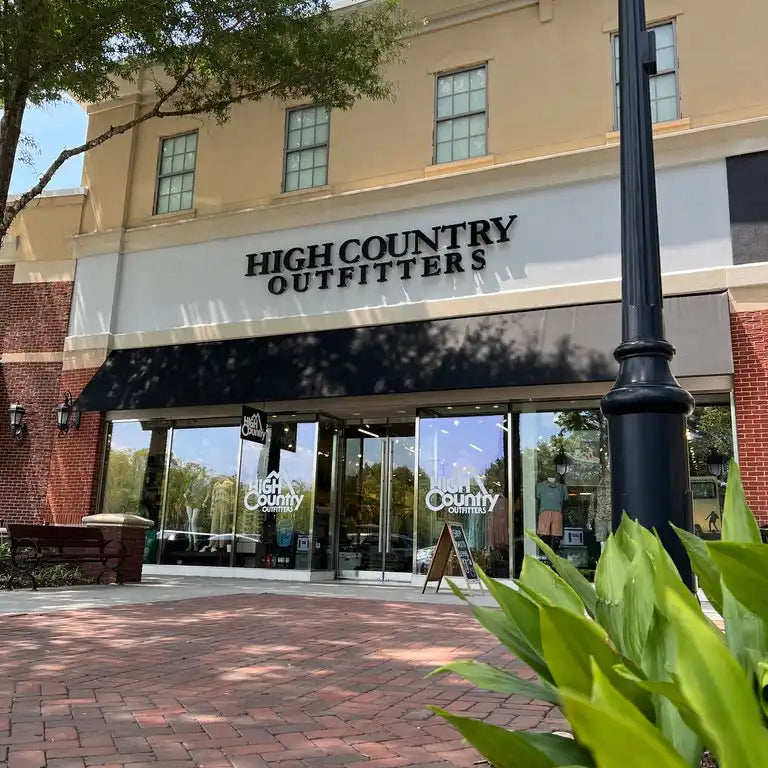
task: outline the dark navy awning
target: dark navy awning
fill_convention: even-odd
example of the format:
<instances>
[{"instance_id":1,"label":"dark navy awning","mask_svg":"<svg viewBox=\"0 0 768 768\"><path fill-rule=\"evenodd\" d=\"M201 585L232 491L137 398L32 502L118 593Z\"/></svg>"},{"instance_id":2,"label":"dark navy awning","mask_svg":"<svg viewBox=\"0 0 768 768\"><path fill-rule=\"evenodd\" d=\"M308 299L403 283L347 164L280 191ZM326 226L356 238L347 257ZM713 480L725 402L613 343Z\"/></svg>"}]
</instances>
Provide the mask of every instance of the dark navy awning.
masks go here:
<instances>
[{"instance_id":1,"label":"dark navy awning","mask_svg":"<svg viewBox=\"0 0 768 768\"><path fill-rule=\"evenodd\" d=\"M618 368L612 356L622 334L619 303L598 304L285 335L112 351L79 397L82 410L96 411L201 406L337 397L573 383L614 380ZM672 366L676 376L709 376L733 373L727 293L666 298L664 312L668 339L679 349Z\"/></svg>"}]
</instances>

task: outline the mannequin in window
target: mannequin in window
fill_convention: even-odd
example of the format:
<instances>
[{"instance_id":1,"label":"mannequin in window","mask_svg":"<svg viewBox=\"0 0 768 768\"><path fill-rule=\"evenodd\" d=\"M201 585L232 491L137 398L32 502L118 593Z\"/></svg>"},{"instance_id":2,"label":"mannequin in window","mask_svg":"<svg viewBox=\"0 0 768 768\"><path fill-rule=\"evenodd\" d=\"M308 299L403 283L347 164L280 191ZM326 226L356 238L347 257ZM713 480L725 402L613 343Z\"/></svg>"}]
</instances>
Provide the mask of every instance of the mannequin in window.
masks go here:
<instances>
[{"instance_id":1,"label":"mannequin in window","mask_svg":"<svg viewBox=\"0 0 768 768\"><path fill-rule=\"evenodd\" d=\"M537 527L537 533L548 546L557 552L563 533L563 507L568 498L568 488L554 477L548 477L543 481L539 482L536 487L536 495L539 513Z\"/></svg>"},{"instance_id":2,"label":"mannequin in window","mask_svg":"<svg viewBox=\"0 0 768 768\"><path fill-rule=\"evenodd\" d=\"M235 484L231 478L225 476L214 484L211 496L211 523L210 532L212 537L220 537L227 534L231 534L231 520L234 501ZM225 548L225 539L217 538L213 547L221 549Z\"/></svg>"},{"instance_id":3,"label":"mannequin in window","mask_svg":"<svg viewBox=\"0 0 768 768\"><path fill-rule=\"evenodd\" d=\"M588 528L594 530L596 540L600 543L601 549L605 548L605 543L612 530L612 513L611 490L610 483L607 477L603 477L595 489L590 502L590 508L588 520Z\"/></svg>"}]
</instances>

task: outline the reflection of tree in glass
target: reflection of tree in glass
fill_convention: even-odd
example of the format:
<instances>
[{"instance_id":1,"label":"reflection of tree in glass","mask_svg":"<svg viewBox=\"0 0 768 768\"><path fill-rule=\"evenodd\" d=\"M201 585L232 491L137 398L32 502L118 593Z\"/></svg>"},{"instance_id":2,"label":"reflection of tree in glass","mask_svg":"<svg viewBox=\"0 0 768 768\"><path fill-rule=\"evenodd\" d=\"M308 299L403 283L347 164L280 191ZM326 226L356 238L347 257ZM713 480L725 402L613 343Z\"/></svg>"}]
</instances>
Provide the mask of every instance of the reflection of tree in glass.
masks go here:
<instances>
[{"instance_id":1,"label":"reflection of tree in glass","mask_svg":"<svg viewBox=\"0 0 768 768\"><path fill-rule=\"evenodd\" d=\"M108 513L129 514L141 514L140 506L143 483L147 460L148 449L131 450L127 449L115 449L110 452L109 457L105 487L103 511Z\"/></svg>"},{"instance_id":2,"label":"reflection of tree in glass","mask_svg":"<svg viewBox=\"0 0 768 768\"><path fill-rule=\"evenodd\" d=\"M234 474L224 475L211 472L209 468L199 462L185 461L172 457L167 489L167 507L165 528L173 530L186 530L188 522L186 508L200 510L194 525L197 531L210 531L211 517L210 503L213 484L226 476L234 482L236 478Z\"/></svg>"},{"instance_id":3,"label":"reflection of tree in glass","mask_svg":"<svg viewBox=\"0 0 768 768\"><path fill-rule=\"evenodd\" d=\"M712 452L716 452L728 460L733 456L733 449L731 411L729 406L701 406L696 408L688 420L689 444L691 471L692 476L709 476L708 457Z\"/></svg>"},{"instance_id":4,"label":"reflection of tree in glass","mask_svg":"<svg viewBox=\"0 0 768 768\"><path fill-rule=\"evenodd\" d=\"M483 478L487 488L490 493L499 493L504 497L506 494L506 480L507 474L506 463L503 457L499 457L491 462L483 472L481 476Z\"/></svg>"}]
</instances>

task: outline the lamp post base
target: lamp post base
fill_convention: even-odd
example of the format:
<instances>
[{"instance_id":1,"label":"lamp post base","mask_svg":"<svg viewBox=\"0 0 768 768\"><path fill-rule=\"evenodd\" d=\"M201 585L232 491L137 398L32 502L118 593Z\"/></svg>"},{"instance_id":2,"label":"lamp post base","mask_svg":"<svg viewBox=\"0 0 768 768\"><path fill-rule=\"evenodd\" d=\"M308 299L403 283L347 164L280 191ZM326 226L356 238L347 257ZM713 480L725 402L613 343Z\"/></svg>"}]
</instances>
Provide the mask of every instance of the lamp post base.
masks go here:
<instances>
[{"instance_id":1,"label":"lamp post base","mask_svg":"<svg viewBox=\"0 0 768 768\"><path fill-rule=\"evenodd\" d=\"M677 535L669 523L686 530L692 530L692 504L689 473L686 418L695 406L692 396L677 384L668 367L674 348L667 342L658 339L621 344L615 354L621 365L619 376L613 389L603 398L602 409L608 421L612 483L613 528L617 528L624 513L647 528L657 531L664 547L672 558L685 584L692 590L696 586L689 559Z\"/></svg>"}]
</instances>

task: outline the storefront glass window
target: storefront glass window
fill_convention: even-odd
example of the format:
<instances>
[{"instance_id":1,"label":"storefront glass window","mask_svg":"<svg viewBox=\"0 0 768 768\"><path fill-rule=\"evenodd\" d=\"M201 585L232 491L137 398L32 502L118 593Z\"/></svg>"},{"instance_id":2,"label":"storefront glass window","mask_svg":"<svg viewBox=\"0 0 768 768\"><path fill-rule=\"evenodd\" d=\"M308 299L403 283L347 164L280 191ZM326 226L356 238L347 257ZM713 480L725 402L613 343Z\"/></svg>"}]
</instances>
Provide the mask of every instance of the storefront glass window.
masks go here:
<instances>
[{"instance_id":1,"label":"storefront glass window","mask_svg":"<svg viewBox=\"0 0 768 768\"><path fill-rule=\"evenodd\" d=\"M312 529L312 552L311 569L316 570L328 570L333 568L334 539L332 507L334 459L336 446L336 426L334 422L320 421L318 429L317 460L317 468L315 488L314 521Z\"/></svg>"},{"instance_id":2,"label":"storefront glass window","mask_svg":"<svg viewBox=\"0 0 768 768\"><path fill-rule=\"evenodd\" d=\"M718 540L721 535L725 490L728 466L733 456L733 435L730 405L701 405L696 408L688 420L688 433L694 532L703 539ZM722 471L718 477L712 474L711 468L713 453L719 457Z\"/></svg>"},{"instance_id":3,"label":"storefront glass window","mask_svg":"<svg viewBox=\"0 0 768 768\"><path fill-rule=\"evenodd\" d=\"M593 574L601 549L611 530L611 499L607 423L597 408L589 409L515 414L515 438L519 448L520 469L515 475L516 495L522 508L521 524L515 524L515 540L516 546L515 571L518 576L522 563L522 554L539 555L537 545L523 534L528 530L536 531L542 539L589 576Z\"/></svg>"},{"instance_id":4,"label":"storefront glass window","mask_svg":"<svg viewBox=\"0 0 768 768\"><path fill-rule=\"evenodd\" d=\"M505 406L484 406L482 411L478 408L465 413L457 409L441 409L438 416L420 418L417 542L417 572L426 573L444 522L453 520L462 524L475 561L491 576L505 578L509 577L509 510L507 484L507 415Z\"/></svg>"},{"instance_id":5,"label":"storefront glass window","mask_svg":"<svg viewBox=\"0 0 768 768\"><path fill-rule=\"evenodd\" d=\"M165 517L162 533L162 563L182 565L228 566L231 560L233 519L239 444L239 428L235 426L197 428L176 428L173 434L172 453L167 487Z\"/></svg>"},{"instance_id":6,"label":"storefront glass window","mask_svg":"<svg viewBox=\"0 0 768 768\"><path fill-rule=\"evenodd\" d=\"M342 501L339 528L340 547L338 569L345 578L351 577L369 579L402 580L400 574L407 574L408 581L413 570L414 473L415 459L415 422L407 419L355 424L348 424L344 432L345 453Z\"/></svg>"},{"instance_id":7,"label":"storefront glass window","mask_svg":"<svg viewBox=\"0 0 768 768\"><path fill-rule=\"evenodd\" d=\"M156 525L147 532L147 545L145 551L145 562L156 562L157 534L160 526L168 434L168 428L150 428L137 421L111 423L107 448L107 458L101 506L101 512L108 513L138 515L152 520Z\"/></svg>"},{"instance_id":8,"label":"storefront glass window","mask_svg":"<svg viewBox=\"0 0 768 768\"><path fill-rule=\"evenodd\" d=\"M315 480L315 465L318 424L286 421L273 421L269 425L265 444L243 441L236 529L237 537L235 565L242 567L297 569L308 569L310 564L312 514Z\"/></svg>"}]
</instances>

